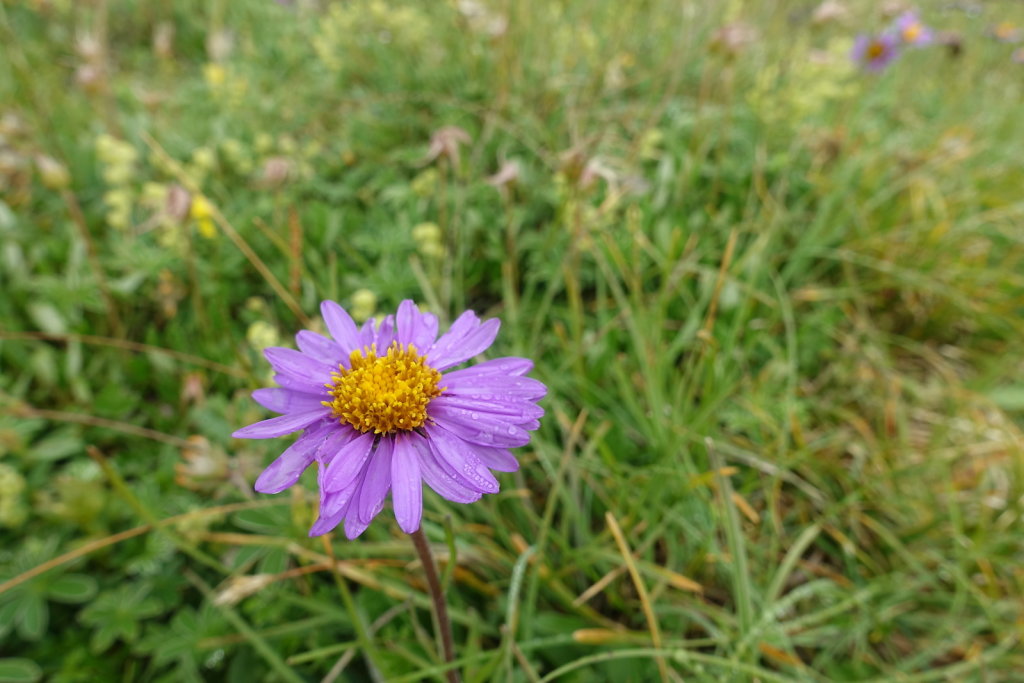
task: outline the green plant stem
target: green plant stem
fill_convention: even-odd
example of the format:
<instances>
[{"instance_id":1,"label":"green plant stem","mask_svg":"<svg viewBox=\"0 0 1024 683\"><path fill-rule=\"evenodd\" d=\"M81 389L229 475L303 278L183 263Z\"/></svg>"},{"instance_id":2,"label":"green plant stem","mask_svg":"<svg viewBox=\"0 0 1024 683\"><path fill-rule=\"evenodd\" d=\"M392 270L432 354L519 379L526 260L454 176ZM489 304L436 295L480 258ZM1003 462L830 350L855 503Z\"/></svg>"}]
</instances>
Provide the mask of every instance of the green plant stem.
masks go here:
<instances>
[{"instance_id":1,"label":"green plant stem","mask_svg":"<svg viewBox=\"0 0 1024 683\"><path fill-rule=\"evenodd\" d=\"M448 615L444 594L438 575L432 552L421 527L414 532L410 534L423 568L431 595L438 630L441 637L445 660L448 664L455 660L451 625ZM454 668L445 672L449 683L459 683L461 679L458 673Z\"/></svg>"},{"instance_id":2,"label":"green plant stem","mask_svg":"<svg viewBox=\"0 0 1024 683\"><path fill-rule=\"evenodd\" d=\"M356 632L356 638L364 654L368 668L374 681L383 681L377 662L377 655L368 630L361 615L358 610L346 579L340 570L338 561L334 555L333 546L328 536L323 536L323 544L332 561L334 569L333 574L340 594L352 621L353 627Z\"/></svg>"}]
</instances>

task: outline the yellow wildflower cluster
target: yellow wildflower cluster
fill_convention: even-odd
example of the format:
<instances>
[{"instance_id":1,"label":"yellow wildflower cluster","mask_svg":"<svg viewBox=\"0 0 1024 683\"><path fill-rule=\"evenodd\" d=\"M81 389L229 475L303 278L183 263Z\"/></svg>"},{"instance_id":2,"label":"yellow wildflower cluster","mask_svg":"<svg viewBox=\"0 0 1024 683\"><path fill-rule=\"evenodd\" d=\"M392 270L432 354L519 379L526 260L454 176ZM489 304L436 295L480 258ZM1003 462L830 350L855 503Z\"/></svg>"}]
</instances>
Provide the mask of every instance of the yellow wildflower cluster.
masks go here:
<instances>
[{"instance_id":1,"label":"yellow wildflower cluster","mask_svg":"<svg viewBox=\"0 0 1024 683\"><path fill-rule=\"evenodd\" d=\"M368 41L401 46L405 49L414 49L424 47L431 37L432 28L429 16L416 5L392 3L381 0L353 0L345 3L332 3L325 17L321 20L319 32L312 38L312 44L318 56L325 66L334 71L341 71L346 64L346 52L351 48L366 45Z\"/></svg>"},{"instance_id":2,"label":"yellow wildflower cluster","mask_svg":"<svg viewBox=\"0 0 1024 683\"><path fill-rule=\"evenodd\" d=\"M855 69L853 62L848 58L852 45L849 41L835 40L824 50L810 50L802 54L795 54L784 71L777 62L768 66L760 73L748 97L751 104L761 117L768 121L779 121L788 120L798 122L816 117L829 105L849 98L856 94L857 85L853 78Z\"/></svg>"},{"instance_id":3,"label":"yellow wildflower cluster","mask_svg":"<svg viewBox=\"0 0 1024 683\"><path fill-rule=\"evenodd\" d=\"M249 81L244 77L236 73L223 63L211 62L203 65L203 77L214 100L230 107L238 107L242 105L248 92Z\"/></svg>"},{"instance_id":4,"label":"yellow wildflower cluster","mask_svg":"<svg viewBox=\"0 0 1024 683\"><path fill-rule=\"evenodd\" d=\"M412 236L415 243L420 254L429 259L438 259L444 256L445 252L444 246L442 242L442 232L440 227L434 222L424 222L415 226L412 231Z\"/></svg>"},{"instance_id":5,"label":"yellow wildflower cluster","mask_svg":"<svg viewBox=\"0 0 1024 683\"><path fill-rule=\"evenodd\" d=\"M126 230L131 225L134 196L133 183L137 170L138 152L131 144L103 133L96 140L97 155L102 165L102 176L108 188L103 197L107 209L106 220L109 225L117 229Z\"/></svg>"},{"instance_id":6,"label":"yellow wildflower cluster","mask_svg":"<svg viewBox=\"0 0 1024 683\"><path fill-rule=\"evenodd\" d=\"M352 305L349 310L354 320L361 322L373 316L376 311L377 305L377 297L375 293L368 289L363 288L354 292L352 296Z\"/></svg>"}]
</instances>

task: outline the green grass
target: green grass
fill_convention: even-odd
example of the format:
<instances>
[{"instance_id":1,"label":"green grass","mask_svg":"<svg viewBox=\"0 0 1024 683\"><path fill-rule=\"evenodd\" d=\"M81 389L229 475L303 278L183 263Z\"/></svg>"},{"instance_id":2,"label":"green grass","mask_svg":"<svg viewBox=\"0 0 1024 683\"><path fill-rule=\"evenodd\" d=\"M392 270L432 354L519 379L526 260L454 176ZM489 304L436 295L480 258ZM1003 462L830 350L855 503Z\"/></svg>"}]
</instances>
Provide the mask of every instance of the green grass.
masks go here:
<instances>
[{"instance_id":1,"label":"green grass","mask_svg":"<svg viewBox=\"0 0 1024 683\"><path fill-rule=\"evenodd\" d=\"M358 541L307 539L315 505L315 475L278 497L252 493L251 482L285 443L230 440L232 430L267 416L248 396L268 380L261 350L313 325L322 298L351 306L371 291L381 312L410 297L449 321L467 307L503 321L492 355L529 355L549 389L541 428L498 494L463 507L426 492L424 528L439 557L455 632L457 667L466 681L640 681L667 680L1011 681L1024 666L1020 627L1024 388L1024 203L1021 199L1019 108L1022 69L985 29L1003 19L1024 23L1019 7L987 6L981 16L929 8L923 19L963 38L959 58L939 46L906 52L881 75L857 74L845 54L854 34L887 21L858 11L844 23L813 26L810 7L796 3L540 2L481 3L508 23L496 36L452 3L306 2L4 2L0 6L0 632L0 681L443 680L446 670L413 546L386 511ZM451 125L469 133L458 159L427 159L432 133ZM210 215L161 215L170 186L208 198ZM758 28L759 38L734 54L715 46L715 31L739 19ZM519 163L519 181L500 190L485 181L508 159ZM439 226L439 244L413 235L423 222ZM153 44L171 26L168 50ZM69 172L46 171L45 155Z\"/></svg>"}]
</instances>

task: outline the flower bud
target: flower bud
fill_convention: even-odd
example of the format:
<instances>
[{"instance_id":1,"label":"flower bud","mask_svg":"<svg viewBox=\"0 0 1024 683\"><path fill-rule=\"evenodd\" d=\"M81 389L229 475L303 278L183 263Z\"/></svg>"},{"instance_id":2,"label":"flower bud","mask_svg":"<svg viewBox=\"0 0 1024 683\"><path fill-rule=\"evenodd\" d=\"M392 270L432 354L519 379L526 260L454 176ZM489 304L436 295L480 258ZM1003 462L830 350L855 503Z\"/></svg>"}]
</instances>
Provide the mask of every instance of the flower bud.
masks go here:
<instances>
[{"instance_id":1,"label":"flower bud","mask_svg":"<svg viewBox=\"0 0 1024 683\"><path fill-rule=\"evenodd\" d=\"M68 187L71 179L68 171L66 167L51 157L43 155L38 155L35 159L36 168L41 181L46 188L53 190L62 190Z\"/></svg>"}]
</instances>

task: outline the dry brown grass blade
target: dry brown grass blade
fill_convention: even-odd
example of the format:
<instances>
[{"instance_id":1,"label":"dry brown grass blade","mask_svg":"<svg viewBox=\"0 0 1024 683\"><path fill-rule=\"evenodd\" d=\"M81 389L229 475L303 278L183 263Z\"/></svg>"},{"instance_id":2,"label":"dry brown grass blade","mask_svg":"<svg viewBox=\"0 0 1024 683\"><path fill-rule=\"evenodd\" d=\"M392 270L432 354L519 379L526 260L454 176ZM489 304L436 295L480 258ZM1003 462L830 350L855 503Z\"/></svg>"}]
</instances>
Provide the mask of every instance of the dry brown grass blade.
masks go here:
<instances>
[{"instance_id":1,"label":"dry brown grass blade","mask_svg":"<svg viewBox=\"0 0 1024 683\"><path fill-rule=\"evenodd\" d=\"M222 373L241 378L247 377L248 373L241 369L228 366L194 355L174 350L124 339L74 333L64 334L57 334L33 331L25 332L0 330L0 340L39 340L65 342L76 342L93 345L104 346L138 352L161 354L185 363L199 366Z\"/></svg>"},{"instance_id":2,"label":"dry brown grass blade","mask_svg":"<svg viewBox=\"0 0 1024 683\"><path fill-rule=\"evenodd\" d=\"M616 519L612 512L608 511L606 515L607 525L613 536L632 579L635 587L650 630L652 646L660 650L662 642L660 630L646 587L641 578L628 544ZM665 683L669 681L668 667L663 657L656 658L661 680Z\"/></svg>"}]
</instances>

